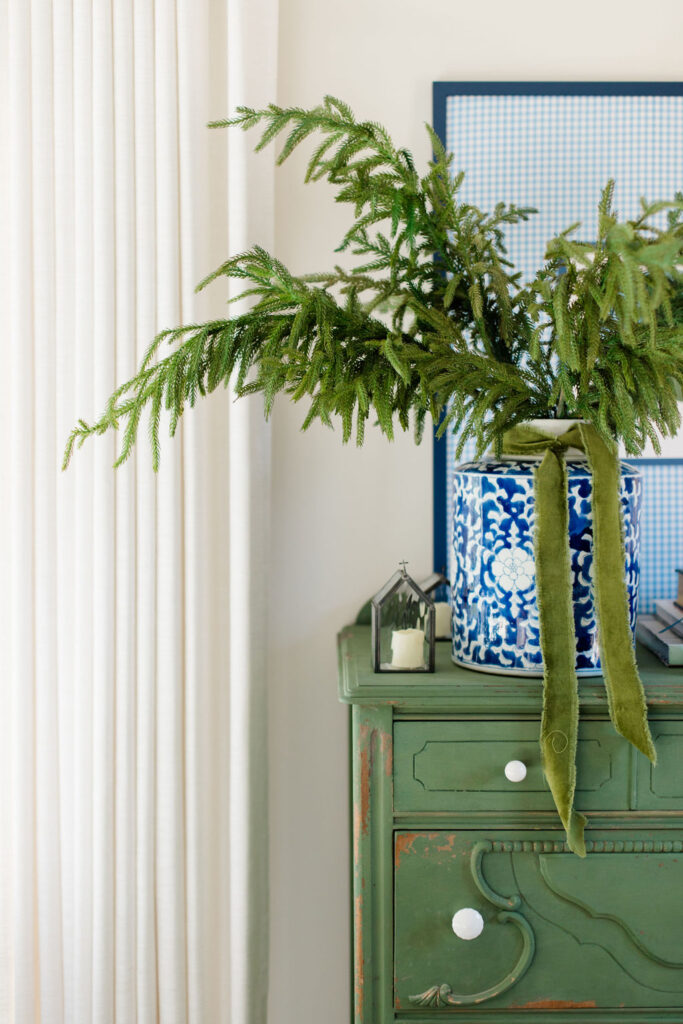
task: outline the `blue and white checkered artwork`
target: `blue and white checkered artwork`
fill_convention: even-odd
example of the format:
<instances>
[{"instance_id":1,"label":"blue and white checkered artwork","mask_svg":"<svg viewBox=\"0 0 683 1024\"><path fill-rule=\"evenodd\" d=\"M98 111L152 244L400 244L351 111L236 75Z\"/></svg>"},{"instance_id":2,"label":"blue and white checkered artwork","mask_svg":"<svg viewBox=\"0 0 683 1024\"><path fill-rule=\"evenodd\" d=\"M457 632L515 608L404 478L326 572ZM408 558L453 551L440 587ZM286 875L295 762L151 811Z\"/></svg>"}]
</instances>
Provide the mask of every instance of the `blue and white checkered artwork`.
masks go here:
<instances>
[{"instance_id":1,"label":"blue and white checkered artwork","mask_svg":"<svg viewBox=\"0 0 683 1024\"><path fill-rule=\"evenodd\" d=\"M639 607L640 613L655 614L655 600L663 598L675 598L677 589L676 568L683 567L683 460L648 460L632 460L632 465L639 469L643 479L640 532L640 554L641 573Z\"/></svg>"},{"instance_id":2,"label":"blue and white checkered artwork","mask_svg":"<svg viewBox=\"0 0 683 1024\"><path fill-rule=\"evenodd\" d=\"M435 124L448 150L455 154L454 171L466 171L460 199L490 211L500 201L539 209L528 222L508 227L506 239L511 260L528 281L543 262L546 241L575 222L582 222L574 237L589 239L595 237L599 196L610 177L616 180L615 207L620 216L632 217L639 211L641 196L650 201L670 197L683 188L683 93L683 89L649 86L621 86L600 85L592 95L588 86L517 87L475 86L439 84L435 87ZM643 476L640 612L652 612L656 598L675 596L675 568L683 565L683 459L647 460L636 462ZM446 543L435 537L436 562L444 560L437 552L446 552L450 561L452 537L454 438L446 439L445 481L435 478L435 501L446 504ZM462 462L473 458L473 445L464 450ZM435 515L435 522L443 524L442 515Z\"/></svg>"},{"instance_id":3,"label":"blue and white checkered artwork","mask_svg":"<svg viewBox=\"0 0 683 1024\"><path fill-rule=\"evenodd\" d=\"M641 195L650 200L669 198L683 188L683 96L641 95L450 95L446 101L446 148L455 154L454 169L466 171L460 198L490 211L498 201L537 208L538 212L528 222L510 226L505 236L511 259L526 280L532 278L543 261L546 241L578 221L582 225L574 237L594 239L597 228L597 208L601 190L611 177L616 180L615 207L621 216L633 216L639 211Z\"/></svg>"}]
</instances>

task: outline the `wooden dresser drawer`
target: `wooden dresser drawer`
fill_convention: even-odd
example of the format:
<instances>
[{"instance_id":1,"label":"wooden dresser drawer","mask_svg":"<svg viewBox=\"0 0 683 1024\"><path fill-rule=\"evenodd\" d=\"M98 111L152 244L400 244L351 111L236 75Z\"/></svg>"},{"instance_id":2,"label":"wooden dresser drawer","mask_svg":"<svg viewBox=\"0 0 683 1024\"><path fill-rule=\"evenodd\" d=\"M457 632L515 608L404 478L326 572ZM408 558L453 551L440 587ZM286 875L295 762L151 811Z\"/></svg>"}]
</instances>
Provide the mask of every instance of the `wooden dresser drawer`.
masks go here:
<instances>
[{"instance_id":1,"label":"wooden dresser drawer","mask_svg":"<svg viewBox=\"0 0 683 1024\"><path fill-rule=\"evenodd\" d=\"M394 725L394 799L396 812L538 811L555 809L542 772L539 743L540 722L531 720L468 721L397 721ZM577 760L577 808L585 810L623 810L629 808L629 745L615 733L612 724L606 721L582 722L579 737ZM521 760L528 769L522 782L509 782L505 774L506 763Z\"/></svg>"},{"instance_id":2,"label":"wooden dresser drawer","mask_svg":"<svg viewBox=\"0 0 683 1024\"><path fill-rule=\"evenodd\" d=\"M576 1019L603 1022L600 1010L608 1010L609 1021L643 1020L636 1008L658 1008L656 1021L682 1021L683 994L683 830L590 832L587 857L583 860L568 852L562 832L494 832L400 831L395 834L395 1011L418 1013L421 1021L458 1013L502 1009L511 1013L534 1010L568 1011L581 1010ZM453 933L452 916L464 907L476 910L484 921L480 936L468 941Z\"/></svg>"}]
</instances>

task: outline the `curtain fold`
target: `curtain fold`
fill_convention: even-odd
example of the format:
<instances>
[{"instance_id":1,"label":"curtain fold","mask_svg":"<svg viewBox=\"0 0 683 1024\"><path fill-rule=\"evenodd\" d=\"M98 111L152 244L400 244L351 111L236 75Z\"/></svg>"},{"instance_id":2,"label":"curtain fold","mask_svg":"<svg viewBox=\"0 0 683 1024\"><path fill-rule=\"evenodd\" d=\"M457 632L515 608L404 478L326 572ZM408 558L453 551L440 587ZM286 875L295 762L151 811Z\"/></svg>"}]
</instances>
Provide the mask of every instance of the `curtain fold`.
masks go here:
<instances>
[{"instance_id":1,"label":"curtain fold","mask_svg":"<svg viewBox=\"0 0 683 1024\"><path fill-rule=\"evenodd\" d=\"M230 657L231 677L236 683L232 690L230 747L245 770L230 775L230 832L232 839L231 914L244 943L231 943L232 1018L262 1024L267 1015L268 935L260 923L268 917L267 772L266 671L267 604L263 602L260 619L249 612L268 589L269 570L268 533L269 507L261 500L270 479L270 440L259 403L241 402L230 405L230 518L231 552L230 595L236 629ZM229 109L242 105L265 106L277 98L273 55L277 53L277 20L270 0L253 0L242 4L228 4L227 35L232 42L232 59L227 63ZM253 153L254 140L240 131L229 135L228 176L230 183L228 218L230 252L240 252L256 243L273 251L274 195L271 161ZM243 807L259 808L244 824ZM241 291L237 282L232 282L232 295Z\"/></svg>"},{"instance_id":2,"label":"curtain fold","mask_svg":"<svg viewBox=\"0 0 683 1024\"><path fill-rule=\"evenodd\" d=\"M185 416L175 439L163 441L160 473L154 477L143 426L137 452L114 474L115 436L101 437L78 451L66 475L59 470L63 445L75 418L95 416L116 384L132 375L154 333L163 327L224 314L226 294L219 283L197 297L193 286L231 252L257 242L273 248L272 158L251 154L252 141L205 128L239 103L264 104L276 96L277 0L92 0L5 0L0 5L0 246L0 303L6 317L0 396L2 490L0 532L0 1020L17 1024L152 1024L264 1024L267 988L267 846L265 636L270 468L269 437L260 406L217 393Z\"/></svg>"}]
</instances>

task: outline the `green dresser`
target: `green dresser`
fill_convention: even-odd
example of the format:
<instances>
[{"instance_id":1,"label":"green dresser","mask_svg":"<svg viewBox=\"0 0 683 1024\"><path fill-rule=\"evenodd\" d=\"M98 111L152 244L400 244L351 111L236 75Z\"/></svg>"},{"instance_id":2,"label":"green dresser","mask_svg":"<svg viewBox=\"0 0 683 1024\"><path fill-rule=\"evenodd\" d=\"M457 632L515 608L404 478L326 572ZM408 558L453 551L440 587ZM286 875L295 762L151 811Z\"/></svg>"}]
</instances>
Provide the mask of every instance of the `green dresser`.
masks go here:
<instances>
[{"instance_id":1,"label":"green dresser","mask_svg":"<svg viewBox=\"0 0 683 1024\"><path fill-rule=\"evenodd\" d=\"M352 706L353 1010L355 1024L445 1024L446 1020L603 1024L623 1022L683 1022L683 671L665 668L645 651L638 652L658 751L657 768L615 734L608 718L602 679L580 680L582 720L578 753L577 807L588 815L588 856L582 860L569 852L541 770L538 744L541 680L486 675L453 666L448 644L438 644L436 674L373 674L370 665L370 627L355 624L339 636L340 698ZM509 762L523 762L527 774L514 783L505 776ZM464 923L481 931L475 939L459 937Z\"/></svg>"}]
</instances>

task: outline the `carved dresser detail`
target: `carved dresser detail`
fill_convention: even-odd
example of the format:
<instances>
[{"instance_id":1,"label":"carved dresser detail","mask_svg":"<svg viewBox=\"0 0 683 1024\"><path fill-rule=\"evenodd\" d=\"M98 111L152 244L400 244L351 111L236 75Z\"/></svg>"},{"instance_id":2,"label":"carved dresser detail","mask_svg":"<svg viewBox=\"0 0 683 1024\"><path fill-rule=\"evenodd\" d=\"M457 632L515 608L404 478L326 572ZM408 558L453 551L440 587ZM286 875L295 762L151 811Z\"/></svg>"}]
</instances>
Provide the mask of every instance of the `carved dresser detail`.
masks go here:
<instances>
[{"instance_id":1,"label":"carved dresser detail","mask_svg":"<svg viewBox=\"0 0 683 1024\"><path fill-rule=\"evenodd\" d=\"M617 735L609 722L603 681L595 678L580 680L582 722L578 754L577 807L589 816L586 859L571 854L541 771L538 738L542 695L541 680L487 675L453 666L448 644L438 644L435 675L373 674L370 665L370 630L365 624L345 628L339 637L340 697L352 707L354 1024L444 1024L448 1021L573 1024L683 1024L683 671L666 668L641 649L638 656L659 756L656 768Z\"/></svg>"}]
</instances>

